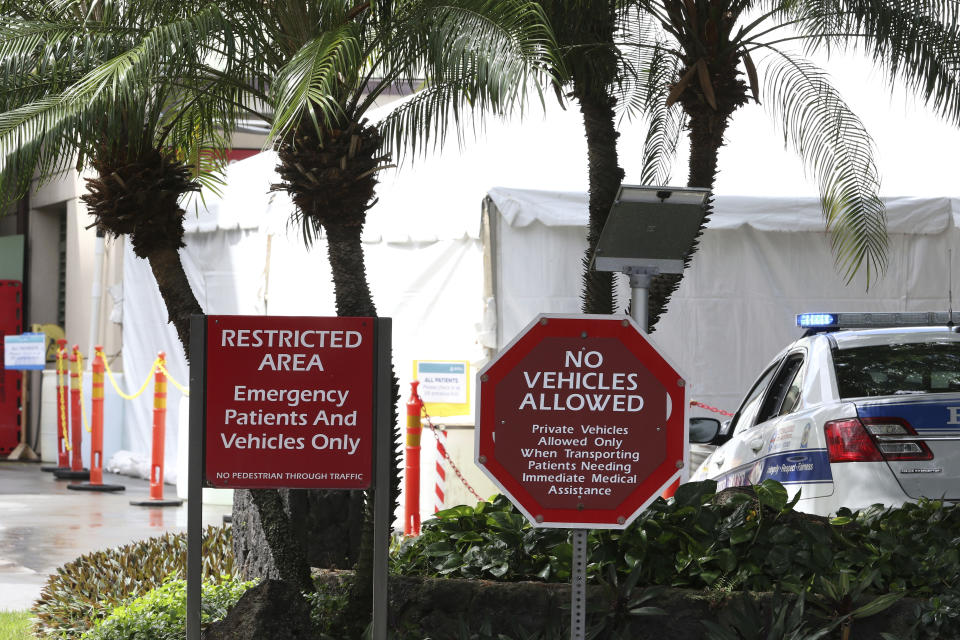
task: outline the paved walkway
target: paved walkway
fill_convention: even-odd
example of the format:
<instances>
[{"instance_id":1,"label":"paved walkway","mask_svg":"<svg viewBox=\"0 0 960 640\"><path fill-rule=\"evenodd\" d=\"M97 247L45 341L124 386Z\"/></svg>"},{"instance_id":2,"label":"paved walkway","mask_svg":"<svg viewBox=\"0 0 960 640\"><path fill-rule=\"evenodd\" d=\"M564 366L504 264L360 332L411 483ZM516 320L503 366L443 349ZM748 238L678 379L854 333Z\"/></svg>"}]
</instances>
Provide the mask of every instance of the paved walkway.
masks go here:
<instances>
[{"instance_id":1,"label":"paved walkway","mask_svg":"<svg viewBox=\"0 0 960 640\"><path fill-rule=\"evenodd\" d=\"M186 531L186 506L159 508L130 506L129 500L148 498L149 485L146 481L104 473L104 483L125 485L126 491L114 493L79 492L66 489L69 482L56 480L51 473L42 472L39 464L2 461L0 465L0 611L28 609L39 595L48 575L58 567L82 554L123 544L172 531ZM203 524L219 524L231 507L204 505ZM168 498L176 492L168 485L164 493Z\"/></svg>"}]
</instances>

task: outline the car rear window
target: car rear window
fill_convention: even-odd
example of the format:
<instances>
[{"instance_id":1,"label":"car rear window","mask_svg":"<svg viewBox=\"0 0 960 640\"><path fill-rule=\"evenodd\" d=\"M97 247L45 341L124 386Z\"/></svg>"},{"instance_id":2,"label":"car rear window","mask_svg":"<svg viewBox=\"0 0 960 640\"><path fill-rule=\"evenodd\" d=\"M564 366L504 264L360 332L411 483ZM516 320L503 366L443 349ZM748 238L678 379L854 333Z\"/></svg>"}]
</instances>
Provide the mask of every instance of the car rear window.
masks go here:
<instances>
[{"instance_id":1,"label":"car rear window","mask_svg":"<svg viewBox=\"0 0 960 640\"><path fill-rule=\"evenodd\" d=\"M846 349L833 349L833 355L840 398L871 396L906 395L921 393L951 392L960 391L960 342L928 342L924 343L877 345Z\"/></svg>"}]
</instances>

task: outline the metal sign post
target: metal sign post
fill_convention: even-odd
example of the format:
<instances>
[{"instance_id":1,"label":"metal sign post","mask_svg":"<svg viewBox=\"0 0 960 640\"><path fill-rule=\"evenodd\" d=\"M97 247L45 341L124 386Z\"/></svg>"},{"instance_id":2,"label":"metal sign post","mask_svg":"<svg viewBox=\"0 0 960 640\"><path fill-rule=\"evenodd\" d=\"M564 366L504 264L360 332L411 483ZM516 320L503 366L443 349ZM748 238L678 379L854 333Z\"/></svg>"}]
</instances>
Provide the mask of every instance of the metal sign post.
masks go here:
<instances>
[{"instance_id":1,"label":"metal sign post","mask_svg":"<svg viewBox=\"0 0 960 640\"><path fill-rule=\"evenodd\" d=\"M200 640L201 632L202 540L202 479L203 475L205 414L207 325L205 316L197 315L191 317L190 363L189 432L188 465L187 527L187 577L186 640Z\"/></svg>"},{"instance_id":2,"label":"metal sign post","mask_svg":"<svg viewBox=\"0 0 960 640\"><path fill-rule=\"evenodd\" d=\"M586 578L587 556L587 542L588 530L575 528L572 532L572 548L573 546L571 577L571 630L570 634L571 640L584 640L586 631Z\"/></svg>"},{"instance_id":3,"label":"metal sign post","mask_svg":"<svg viewBox=\"0 0 960 640\"><path fill-rule=\"evenodd\" d=\"M373 617L373 640L387 640L388 574L389 531L390 523L390 470L393 433L391 421L392 390L391 359L392 346L391 319L382 318L377 320L375 339L376 356L375 385L375 407L374 439L375 449L374 490L374 555L372 595Z\"/></svg>"}]
</instances>

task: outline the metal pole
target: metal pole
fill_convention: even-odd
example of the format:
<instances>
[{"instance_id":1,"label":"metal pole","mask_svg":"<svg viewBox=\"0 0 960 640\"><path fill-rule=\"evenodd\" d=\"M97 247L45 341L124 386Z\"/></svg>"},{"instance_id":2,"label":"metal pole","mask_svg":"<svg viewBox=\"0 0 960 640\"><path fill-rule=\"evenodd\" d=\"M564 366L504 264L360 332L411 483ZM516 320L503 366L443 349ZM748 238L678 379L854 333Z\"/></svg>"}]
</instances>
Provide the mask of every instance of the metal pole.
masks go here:
<instances>
[{"instance_id":1,"label":"metal pole","mask_svg":"<svg viewBox=\"0 0 960 640\"><path fill-rule=\"evenodd\" d=\"M375 322L376 383L375 390L376 396L374 430L375 463L374 478L374 538L373 595L373 640L387 640L387 611L388 601L387 576L389 529L391 520L390 507L390 469L393 440L392 436L391 407L393 400L391 396L392 383L391 366L392 340L392 319L379 317Z\"/></svg>"},{"instance_id":2,"label":"metal pole","mask_svg":"<svg viewBox=\"0 0 960 640\"><path fill-rule=\"evenodd\" d=\"M570 636L571 640L584 640L586 631L586 576L587 554L587 537L588 531L584 529L574 529L572 537L573 546L571 580L571 627Z\"/></svg>"},{"instance_id":3,"label":"metal pole","mask_svg":"<svg viewBox=\"0 0 960 640\"><path fill-rule=\"evenodd\" d=\"M194 314L190 321L191 334L190 341L190 383L188 473L187 532L187 577L186 640L201 640L202 562L202 488L205 406L206 316Z\"/></svg>"},{"instance_id":4,"label":"metal pole","mask_svg":"<svg viewBox=\"0 0 960 640\"><path fill-rule=\"evenodd\" d=\"M88 338L88 362L92 365L95 355L95 347L99 342L100 307L102 295L102 277L105 252L104 241L104 231L97 229L95 238L94 257L94 269L92 285L90 323Z\"/></svg>"},{"instance_id":5,"label":"metal pole","mask_svg":"<svg viewBox=\"0 0 960 640\"><path fill-rule=\"evenodd\" d=\"M651 276L646 273L640 273L628 272L631 291L631 315L638 324L644 333L648 333L648 289Z\"/></svg>"}]
</instances>

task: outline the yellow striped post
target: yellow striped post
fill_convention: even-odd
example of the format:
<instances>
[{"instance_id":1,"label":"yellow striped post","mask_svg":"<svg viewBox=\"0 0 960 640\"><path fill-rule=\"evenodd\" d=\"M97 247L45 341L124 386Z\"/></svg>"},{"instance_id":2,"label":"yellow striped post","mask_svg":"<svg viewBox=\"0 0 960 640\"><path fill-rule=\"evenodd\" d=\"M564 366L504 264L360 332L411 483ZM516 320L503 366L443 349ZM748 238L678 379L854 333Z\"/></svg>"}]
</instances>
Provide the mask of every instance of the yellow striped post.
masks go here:
<instances>
[{"instance_id":1,"label":"yellow striped post","mask_svg":"<svg viewBox=\"0 0 960 640\"><path fill-rule=\"evenodd\" d=\"M165 426L167 402L167 381L164 373L165 363L165 353L161 351L158 355L158 365L155 369L154 388L154 404L153 417L150 489L150 500L163 500L163 494L165 439Z\"/></svg>"},{"instance_id":2,"label":"yellow striped post","mask_svg":"<svg viewBox=\"0 0 960 640\"><path fill-rule=\"evenodd\" d=\"M75 344L69 357L70 365L69 369L71 410L71 471L78 472L83 470L81 449L82 441L82 418L80 379L81 374L79 358L79 346Z\"/></svg>"},{"instance_id":3,"label":"yellow striped post","mask_svg":"<svg viewBox=\"0 0 960 640\"><path fill-rule=\"evenodd\" d=\"M104 362L102 346L97 345L95 349L95 356L92 365L91 433L91 450L90 483L94 485L102 485L103 477L102 473L103 463L104 387Z\"/></svg>"}]
</instances>

